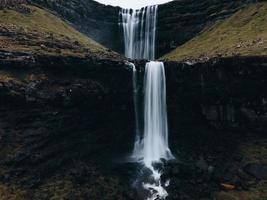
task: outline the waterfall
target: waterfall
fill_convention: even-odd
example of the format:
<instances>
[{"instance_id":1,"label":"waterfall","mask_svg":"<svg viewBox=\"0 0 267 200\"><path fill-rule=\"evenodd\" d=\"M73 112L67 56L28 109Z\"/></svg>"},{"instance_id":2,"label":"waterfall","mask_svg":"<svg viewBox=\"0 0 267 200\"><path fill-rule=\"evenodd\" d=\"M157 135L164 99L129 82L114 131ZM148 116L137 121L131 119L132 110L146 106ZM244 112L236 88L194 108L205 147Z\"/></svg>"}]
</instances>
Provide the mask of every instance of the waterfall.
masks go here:
<instances>
[{"instance_id":1,"label":"waterfall","mask_svg":"<svg viewBox=\"0 0 267 200\"><path fill-rule=\"evenodd\" d=\"M164 199L169 195L165 189L165 187L169 185L169 180L164 184L161 183L161 173L159 169L155 168L154 163L161 163L161 159L169 160L174 158L169 148L168 141L168 128L167 117L166 94L166 86L164 66L162 62L151 61L146 64L144 80L144 119L142 122L144 127L141 126L140 113L141 115L140 108L138 88L138 78L136 69L134 63L129 63L133 71L133 98L135 114L135 134L136 134L133 152L131 158L136 162L141 162L145 168L150 170L150 174L147 181L144 181L144 177L139 178L142 182L142 187L150 193L146 198L148 200ZM126 9L122 9L120 13L124 36L125 56L132 59L140 59L155 60L155 46L156 24L158 5L154 5L152 6L148 6L139 10Z\"/></svg>"},{"instance_id":2,"label":"waterfall","mask_svg":"<svg viewBox=\"0 0 267 200\"><path fill-rule=\"evenodd\" d=\"M122 9L120 13L121 17L121 22L123 27L124 41L125 52L125 56L132 59L142 59L155 60L155 46L156 26L157 12L158 6L154 5L152 6L148 6L139 10L126 9Z\"/></svg>"},{"instance_id":3,"label":"waterfall","mask_svg":"<svg viewBox=\"0 0 267 200\"><path fill-rule=\"evenodd\" d=\"M143 146L143 142L141 134L142 130L141 128L140 115L140 108L138 86L137 71L135 66L133 63L129 63L129 66L132 68L133 72L132 78L133 88L133 99L134 105L135 123L135 138L134 149L132 154L132 158L135 160L137 160L141 158L140 156L142 153Z\"/></svg>"},{"instance_id":4,"label":"waterfall","mask_svg":"<svg viewBox=\"0 0 267 200\"><path fill-rule=\"evenodd\" d=\"M134 63L129 63L133 71L133 98L135 110L136 130L136 135L133 154L132 155L133 160L144 164L144 166L150 170L151 174L146 182L141 177L143 188L149 191L150 194L148 195L147 200L165 199L168 195L165 187L169 184L169 180L164 184L161 183L161 172L153 166L154 163L161 163L161 159L169 160L174 158L169 148L168 141L168 126L167 117L166 94L166 85L164 65L162 62L151 61L146 64L144 80L144 127L143 134L141 134L139 111L138 98L139 98L137 72Z\"/></svg>"},{"instance_id":5,"label":"waterfall","mask_svg":"<svg viewBox=\"0 0 267 200\"><path fill-rule=\"evenodd\" d=\"M164 65L162 62L149 61L146 65L145 71L144 86L144 129L143 148L141 156L143 157L143 162L146 167L151 170L153 183L150 181L146 183L143 183L143 187L148 190L150 194L147 198L147 200L165 199L169 195L165 189L165 187L169 185L169 180L164 184L161 183L161 172L155 168L154 163L161 163L161 159L169 160L174 158L169 148L168 141L168 127L167 116L166 93L166 85Z\"/></svg>"},{"instance_id":6,"label":"waterfall","mask_svg":"<svg viewBox=\"0 0 267 200\"><path fill-rule=\"evenodd\" d=\"M144 109L144 145L143 154L144 162L146 166L151 167L153 162L160 162L161 158L168 160L174 158L169 148L168 143L168 126L167 119L166 96L166 83L165 78L164 63L160 62L151 61L146 64L144 90L145 88Z\"/></svg>"}]
</instances>

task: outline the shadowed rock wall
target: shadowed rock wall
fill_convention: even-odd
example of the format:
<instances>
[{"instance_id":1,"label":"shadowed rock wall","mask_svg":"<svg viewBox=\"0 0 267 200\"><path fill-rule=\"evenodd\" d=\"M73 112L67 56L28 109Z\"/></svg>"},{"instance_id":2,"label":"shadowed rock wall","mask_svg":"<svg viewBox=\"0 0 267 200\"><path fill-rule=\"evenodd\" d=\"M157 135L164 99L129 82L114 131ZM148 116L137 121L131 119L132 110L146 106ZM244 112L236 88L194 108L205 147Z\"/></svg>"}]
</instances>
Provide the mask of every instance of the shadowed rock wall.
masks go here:
<instances>
[{"instance_id":1,"label":"shadowed rock wall","mask_svg":"<svg viewBox=\"0 0 267 200\"><path fill-rule=\"evenodd\" d=\"M233 57L229 58L222 58L214 59L201 63L165 62L165 66L167 87L167 94L168 112L171 124L175 127L183 126L190 127L194 124L205 125L218 129L240 129L249 128L253 130L265 130L267 122L267 93L265 89L267 86L267 68L266 70L267 59L263 57ZM136 65L139 72L139 76L142 77L144 72L145 61L137 61Z\"/></svg>"},{"instance_id":2,"label":"shadowed rock wall","mask_svg":"<svg viewBox=\"0 0 267 200\"><path fill-rule=\"evenodd\" d=\"M231 58L219 59L193 65L173 63L165 63L166 69L169 109L169 113L176 113L179 120L175 122L190 126L190 124L198 123L202 124L207 123L215 128L224 129L230 128L239 129L248 128L254 130L266 130L267 114L267 108L266 103L267 93L265 89L267 86L267 81L266 77L267 73L266 66L267 61L266 58L252 57L242 58L235 57Z\"/></svg>"}]
</instances>

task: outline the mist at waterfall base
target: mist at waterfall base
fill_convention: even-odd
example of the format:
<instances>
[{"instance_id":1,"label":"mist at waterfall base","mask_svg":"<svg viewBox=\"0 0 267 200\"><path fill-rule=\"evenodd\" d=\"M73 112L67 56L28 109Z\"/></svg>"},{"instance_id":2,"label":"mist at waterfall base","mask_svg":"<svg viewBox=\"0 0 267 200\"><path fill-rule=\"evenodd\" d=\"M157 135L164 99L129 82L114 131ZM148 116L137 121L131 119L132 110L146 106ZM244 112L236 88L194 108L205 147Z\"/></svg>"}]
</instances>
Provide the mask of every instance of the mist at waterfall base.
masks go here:
<instances>
[{"instance_id":1,"label":"mist at waterfall base","mask_svg":"<svg viewBox=\"0 0 267 200\"><path fill-rule=\"evenodd\" d=\"M134 182L134 187L136 187L138 191L140 199L154 200L159 199L165 199L168 195L168 194L165 188L169 185L170 180L168 180L163 184L161 180L161 171L164 165L163 160L167 161L174 158L169 148L168 141L168 126L167 117L166 94L166 85L164 65L162 62L151 61L146 64L143 84L143 88L140 89L139 81L140 76L133 63L128 63L133 71L133 98L135 114L135 136L134 148L129 161L139 163L143 166ZM125 52L125 56L132 59L140 59L155 60L155 48L156 24L158 5L153 6L148 6L139 10L122 9L120 13L121 21L119 24L123 26ZM144 93L144 97L142 102L140 102L140 98L142 90Z\"/></svg>"}]
</instances>

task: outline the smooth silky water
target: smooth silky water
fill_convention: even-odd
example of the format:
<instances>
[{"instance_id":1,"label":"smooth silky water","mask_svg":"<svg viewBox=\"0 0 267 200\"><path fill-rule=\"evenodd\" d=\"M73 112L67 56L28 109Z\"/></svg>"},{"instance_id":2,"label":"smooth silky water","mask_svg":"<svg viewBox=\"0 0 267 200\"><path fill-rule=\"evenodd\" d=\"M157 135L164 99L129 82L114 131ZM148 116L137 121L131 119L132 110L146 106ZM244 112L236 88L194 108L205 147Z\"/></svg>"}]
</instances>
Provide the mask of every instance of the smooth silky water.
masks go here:
<instances>
[{"instance_id":1,"label":"smooth silky water","mask_svg":"<svg viewBox=\"0 0 267 200\"><path fill-rule=\"evenodd\" d=\"M141 198L150 200L165 199L168 195L168 194L165 188L169 185L170 180L168 180L163 184L161 180L161 169L157 166L163 166L162 160L168 161L166 160L175 159L170 150L168 142L168 124L166 98L166 85L164 63L155 61L151 61L146 63L143 85L143 91L139 90L138 77L142 73L138 73L134 64L129 62L129 66L133 69L133 98L135 114L135 139L133 151L129 159L133 162L140 163L142 167L133 185L139 190L145 190L142 192ZM155 47L156 23L158 6L154 5L138 10L126 9L122 9L120 13L121 20L121 24L123 28L125 49L125 56L132 59L140 59L155 60ZM144 96L142 104L143 104L143 110L139 111L141 106L139 101L140 96ZM139 94L143 92L143 95Z\"/></svg>"},{"instance_id":2,"label":"smooth silky water","mask_svg":"<svg viewBox=\"0 0 267 200\"><path fill-rule=\"evenodd\" d=\"M154 5L152 6L148 6L139 10L126 9L122 9L120 13L121 18L121 22L123 29L124 38L125 56L132 59L142 59L155 60L155 42L156 24L158 5Z\"/></svg>"}]
</instances>

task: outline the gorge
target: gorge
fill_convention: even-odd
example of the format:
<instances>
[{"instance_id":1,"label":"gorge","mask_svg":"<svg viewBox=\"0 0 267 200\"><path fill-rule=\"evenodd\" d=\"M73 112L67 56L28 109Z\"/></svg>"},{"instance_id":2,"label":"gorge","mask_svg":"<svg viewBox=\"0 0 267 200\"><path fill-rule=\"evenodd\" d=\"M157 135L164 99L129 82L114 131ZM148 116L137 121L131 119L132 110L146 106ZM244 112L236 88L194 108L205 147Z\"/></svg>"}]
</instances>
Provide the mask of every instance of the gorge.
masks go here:
<instances>
[{"instance_id":1,"label":"gorge","mask_svg":"<svg viewBox=\"0 0 267 200\"><path fill-rule=\"evenodd\" d=\"M136 11L103 5L91 0L16 0L8 1L0 0L0 186L0 200L59 200L63 199L92 200L131 200L147 198L173 200L262 200L266 199L267 111L266 103L267 95L266 43L267 39L267 5L265 1L242 0L233 1L223 0L180 0ZM124 44L131 48L126 50ZM147 24L153 25L145 29Z\"/></svg>"}]
</instances>

